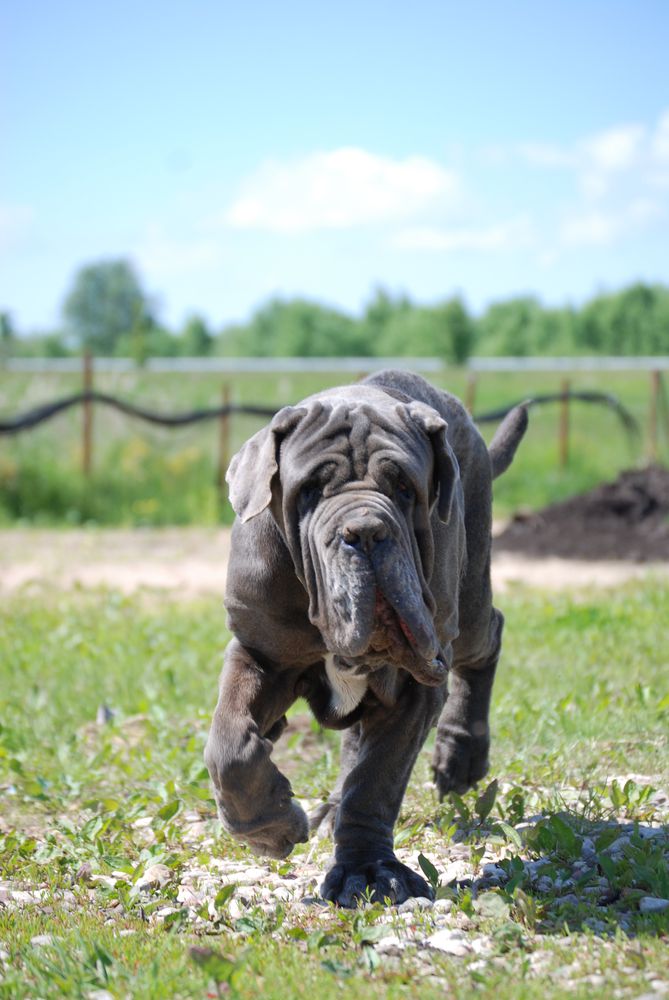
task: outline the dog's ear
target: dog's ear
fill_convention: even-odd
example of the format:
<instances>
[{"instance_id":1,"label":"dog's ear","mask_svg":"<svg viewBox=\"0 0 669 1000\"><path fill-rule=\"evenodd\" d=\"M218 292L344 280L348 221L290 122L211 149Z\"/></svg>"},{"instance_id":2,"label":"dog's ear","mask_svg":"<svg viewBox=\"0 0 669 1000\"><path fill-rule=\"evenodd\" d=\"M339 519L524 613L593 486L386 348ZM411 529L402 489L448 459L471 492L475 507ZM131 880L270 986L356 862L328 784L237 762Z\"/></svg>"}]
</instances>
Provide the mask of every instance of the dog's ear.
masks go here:
<instances>
[{"instance_id":1,"label":"dog's ear","mask_svg":"<svg viewBox=\"0 0 669 1000\"><path fill-rule=\"evenodd\" d=\"M407 405L411 418L420 425L431 441L434 457L434 472L438 514L441 521L447 524L451 516L459 474L459 466L455 455L447 439L447 423L435 409L421 402L414 401Z\"/></svg>"},{"instance_id":2,"label":"dog's ear","mask_svg":"<svg viewBox=\"0 0 669 1000\"><path fill-rule=\"evenodd\" d=\"M233 457L226 474L226 479L229 485L229 498L234 511L243 523L259 514L268 507L272 499L272 488L273 480L279 469L279 450L282 438L294 428L306 412L306 409L286 406L275 415L270 424L251 437Z\"/></svg>"}]
</instances>

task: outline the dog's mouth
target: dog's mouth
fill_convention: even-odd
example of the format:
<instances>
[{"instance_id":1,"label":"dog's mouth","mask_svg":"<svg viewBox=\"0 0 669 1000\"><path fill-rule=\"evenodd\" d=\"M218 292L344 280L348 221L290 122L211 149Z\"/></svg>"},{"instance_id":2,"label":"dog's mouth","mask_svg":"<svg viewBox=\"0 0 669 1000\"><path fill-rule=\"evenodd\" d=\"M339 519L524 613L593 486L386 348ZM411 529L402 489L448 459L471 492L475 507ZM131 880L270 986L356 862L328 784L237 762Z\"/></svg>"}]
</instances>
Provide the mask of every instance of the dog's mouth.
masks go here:
<instances>
[{"instance_id":1,"label":"dog's mouth","mask_svg":"<svg viewBox=\"0 0 669 1000\"><path fill-rule=\"evenodd\" d=\"M416 646L416 640L408 625L400 617L391 606L379 588L377 586L374 613L373 625L368 647L371 652L382 654L394 660L401 660L403 654L406 654L407 646L413 651Z\"/></svg>"},{"instance_id":2,"label":"dog's mouth","mask_svg":"<svg viewBox=\"0 0 669 1000\"><path fill-rule=\"evenodd\" d=\"M407 668L419 682L431 685L439 684L444 680L448 667L440 653L427 658L421 654L420 644L409 625L392 606L379 587L377 585L372 630L366 655L378 656L385 662L389 661Z\"/></svg>"}]
</instances>

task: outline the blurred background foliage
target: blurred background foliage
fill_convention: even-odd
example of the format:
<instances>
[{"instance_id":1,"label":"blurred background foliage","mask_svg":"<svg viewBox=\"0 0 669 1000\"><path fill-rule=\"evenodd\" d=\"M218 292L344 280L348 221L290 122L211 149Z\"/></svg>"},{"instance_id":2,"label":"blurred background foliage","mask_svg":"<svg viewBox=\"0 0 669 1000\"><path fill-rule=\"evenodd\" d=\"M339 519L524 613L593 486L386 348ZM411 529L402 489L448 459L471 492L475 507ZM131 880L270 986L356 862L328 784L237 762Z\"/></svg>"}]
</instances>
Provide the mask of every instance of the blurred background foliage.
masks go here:
<instances>
[{"instance_id":1,"label":"blurred background foliage","mask_svg":"<svg viewBox=\"0 0 669 1000\"><path fill-rule=\"evenodd\" d=\"M273 298L261 305L246 322L217 329L201 315L189 315L179 330L169 329L159 321L159 302L146 293L130 260L118 259L88 264L78 271L63 304L61 330L30 334L15 329L10 312L0 312L0 349L3 357L67 356L86 349L99 356L133 357L140 364L148 357L193 356L301 357L342 356L433 356L458 365L472 356L653 355L669 354L669 287L639 283L615 292L602 293L579 307L547 308L530 295L493 303L481 316L473 316L459 297L429 305L412 302L408 297L377 287L358 317L305 298Z\"/></svg>"}]
</instances>

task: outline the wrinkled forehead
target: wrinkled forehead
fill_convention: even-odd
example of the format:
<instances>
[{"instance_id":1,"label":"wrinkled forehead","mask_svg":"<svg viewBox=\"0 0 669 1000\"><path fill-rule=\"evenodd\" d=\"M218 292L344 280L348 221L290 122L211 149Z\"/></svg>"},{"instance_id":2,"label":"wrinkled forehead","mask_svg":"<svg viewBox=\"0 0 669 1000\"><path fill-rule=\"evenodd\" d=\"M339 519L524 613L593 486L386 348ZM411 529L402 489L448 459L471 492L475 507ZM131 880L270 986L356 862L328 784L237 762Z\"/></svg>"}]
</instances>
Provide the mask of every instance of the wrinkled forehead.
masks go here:
<instances>
[{"instance_id":1,"label":"wrinkled forehead","mask_svg":"<svg viewBox=\"0 0 669 1000\"><path fill-rule=\"evenodd\" d=\"M425 457L432 451L426 436L413 420L404 404L375 391L371 399L362 386L352 390L360 389L359 398L334 392L306 402L306 412L295 431L284 440L281 447L281 478L283 482L304 482L320 468L329 464L338 471L338 479L359 481L373 475L385 463L392 462L410 476L418 468L426 469Z\"/></svg>"}]
</instances>

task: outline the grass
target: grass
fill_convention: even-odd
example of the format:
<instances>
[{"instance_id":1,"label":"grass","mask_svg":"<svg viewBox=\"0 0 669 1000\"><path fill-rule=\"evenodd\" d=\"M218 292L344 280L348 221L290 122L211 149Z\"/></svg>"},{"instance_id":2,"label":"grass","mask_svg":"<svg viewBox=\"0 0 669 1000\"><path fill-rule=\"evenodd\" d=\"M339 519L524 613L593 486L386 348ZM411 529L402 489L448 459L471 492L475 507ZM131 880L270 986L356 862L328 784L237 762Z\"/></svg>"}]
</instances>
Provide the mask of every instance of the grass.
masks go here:
<instances>
[{"instance_id":1,"label":"grass","mask_svg":"<svg viewBox=\"0 0 669 1000\"><path fill-rule=\"evenodd\" d=\"M437 930L435 910L402 914L373 905L357 911L295 906L284 898L299 875L322 872L322 860L310 858L311 845L301 845L287 862L270 862L264 870L275 888L264 898L242 876L259 862L218 828L202 756L225 636L220 601L204 599L188 603L144 594L131 599L104 591L14 596L0 610L0 890L24 892L23 906L0 903L0 997L318 997L479 997L500 999L554 997L635 997L667 978L668 912L647 915L639 909L643 896L669 896L666 829L667 803L655 793L669 784L667 666L669 584L651 581L573 597L512 592L503 597L507 637L494 698L492 773L488 786L440 804L429 787L429 747L419 759L396 831L397 847L422 862L448 912L449 927L462 930L466 953L459 957L425 948L422 942ZM275 754L299 796L315 801L327 793L336 774L337 738L321 731L298 709ZM180 894L190 878L193 885L210 885L202 901L189 905ZM142 887L148 867L165 865L161 886ZM489 862L497 865L497 880L486 875ZM388 934L403 945L387 949Z\"/></svg>"},{"instance_id":2,"label":"grass","mask_svg":"<svg viewBox=\"0 0 669 1000\"><path fill-rule=\"evenodd\" d=\"M70 411L40 427L0 442L0 523L26 522L41 524L211 524L231 519L217 487L218 427L214 422L174 431L152 428L106 409L97 408L94 423L94 470L90 479L81 475L81 411ZM571 410L570 462L566 470L558 467L558 407L553 405L533 411L530 430L510 471L496 485L497 514L506 514L521 507L540 508L549 502L584 490L641 461L644 455L644 441L628 439L610 410L575 403ZM167 413L221 403L221 376L153 374L141 371L97 376L97 388ZM350 381L350 375L237 375L232 385L232 402L280 405L297 401L324 386ZM0 370L0 413L12 414L80 389L80 380L74 375L27 375ZM538 373L530 375L486 375L479 378L475 410L481 412L536 394L559 391L562 374ZM606 391L618 395L644 428L647 420L649 381L644 373L580 373L572 376L572 388ZM263 423L255 418L239 417L232 421L230 448L234 450ZM434 381L463 398L466 393L466 374L452 369ZM666 434L661 439L661 458L669 462L669 441ZM489 439L495 428L487 424L482 430Z\"/></svg>"}]
</instances>

